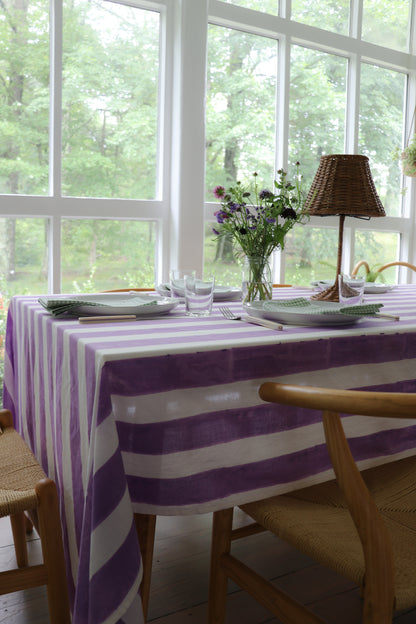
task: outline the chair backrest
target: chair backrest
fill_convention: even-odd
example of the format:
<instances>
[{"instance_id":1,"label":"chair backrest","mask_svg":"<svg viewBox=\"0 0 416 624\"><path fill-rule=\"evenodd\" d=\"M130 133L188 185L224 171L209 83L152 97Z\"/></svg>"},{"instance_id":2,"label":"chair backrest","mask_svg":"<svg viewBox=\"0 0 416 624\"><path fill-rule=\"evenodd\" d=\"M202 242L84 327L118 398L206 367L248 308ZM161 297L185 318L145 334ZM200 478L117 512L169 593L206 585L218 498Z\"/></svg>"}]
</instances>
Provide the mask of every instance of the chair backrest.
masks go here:
<instances>
[{"instance_id":1,"label":"chair backrest","mask_svg":"<svg viewBox=\"0 0 416 624\"><path fill-rule=\"evenodd\" d=\"M322 410L326 443L339 486L343 492L363 548L366 570L366 590L370 595L370 602L377 604L381 598L393 601L394 572L392 546L388 530L354 460L342 425L340 413L377 417L416 419L416 394L358 391L287 385L268 382L260 386L259 395L265 401L313 409Z\"/></svg>"},{"instance_id":2,"label":"chair backrest","mask_svg":"<svg viewBox=\"0 0 416 624\"><path fill-rule=\"evenodd\" d=\"M386 269L395 266L402 266L410 269L416 272L416 266L410 263L403 261L393 261L382 265L378 269L374 269L373 273L380 273ZM370 268L368 262L364 260L360 260L354 267L351 274L352 278L356 276L361 266L364 266L366 274L370 273Z\"/></svg>"}]
</instances>

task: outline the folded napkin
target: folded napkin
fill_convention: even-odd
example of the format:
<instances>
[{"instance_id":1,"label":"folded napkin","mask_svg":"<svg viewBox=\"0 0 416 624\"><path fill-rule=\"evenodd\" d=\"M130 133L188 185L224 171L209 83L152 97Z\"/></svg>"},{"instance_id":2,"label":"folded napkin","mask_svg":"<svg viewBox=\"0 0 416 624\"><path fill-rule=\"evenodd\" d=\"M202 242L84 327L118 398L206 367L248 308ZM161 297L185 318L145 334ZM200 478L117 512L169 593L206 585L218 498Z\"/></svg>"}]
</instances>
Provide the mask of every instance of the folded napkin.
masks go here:
<instances>
[{"instance_id":1,"label":"folded napkin","mask_svg":"<svg viewBox=\"0 0 416 624\"><path fill-rule=\"evenodd\" d=\"M105 296L98 295L95 299L93 295L83 298L77 296L65 298L39 297L38 302L49 312L54 316L57 317L70 312L74 312L81 307L96 307L108 309L108 314L115 314L114 309L123 308L123 313L128 312L131 307L132 314L138 307L146 306L154 304L156 300L143 295L129 295L127 292L122 298L118 297L106 300Z\"/></svg>"},{"instance_id":2,"label":"folded napkin","mask_svg":"<svg viewBox=\"0 0 416 624\"><path fill-rule=\"evenodd\" d=\"M311 301L302 297L291 299L282 299L264 302L263 309L271 311L281 308L297 310L296 312L316 315L341 314L363 316L370 315L375 315L383 307L383 303L375 303L352 305L344 305L339 303L320 301Z\"/></svg>"}]
</instances>

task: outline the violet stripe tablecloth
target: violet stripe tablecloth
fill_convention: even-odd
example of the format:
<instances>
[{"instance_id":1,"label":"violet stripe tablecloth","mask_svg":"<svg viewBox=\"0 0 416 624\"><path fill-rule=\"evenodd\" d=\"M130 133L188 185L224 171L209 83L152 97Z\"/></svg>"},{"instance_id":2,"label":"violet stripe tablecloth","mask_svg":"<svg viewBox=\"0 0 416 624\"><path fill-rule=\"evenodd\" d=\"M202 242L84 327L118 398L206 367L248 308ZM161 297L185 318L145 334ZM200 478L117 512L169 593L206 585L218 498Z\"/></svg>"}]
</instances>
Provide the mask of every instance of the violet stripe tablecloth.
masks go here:
<instances>
[{"instance_id":1,"label":"violet stripe tablecloth","mask_svg":"<svg viewBox=\"0 0 416 624\"><path fill-rule=\"evenodd\" d=\"M257 391L261 381L272 380L332 387L416 391L416 287L402 286L386 294L366 299L385 303L382 311L400 314L401 320L366 319L350 327L323 328L285 327L282 332L223 319L215 305L212 317L185 318L181 307L165 317L126 323L82 325L75 319L54 319L31 297L14 297L9 308L6 337L4 405L14 411L16 425L37 455L47 473L57 481L60 497L74 624L135 623L143 621L137 592L141 576L139 551L132 512L172 515L211 511L323 480L331 475L319 415L301 409L279 408L261 403ZM414 453L416 431L408 422L375 421L352 416L345 419L347 432L353 436L353 449L362 467ZM309 296L307 290L276 289L275 297ZM230 307L241 313L241 302L230 302Z\"/></svg>"}]
</instances>

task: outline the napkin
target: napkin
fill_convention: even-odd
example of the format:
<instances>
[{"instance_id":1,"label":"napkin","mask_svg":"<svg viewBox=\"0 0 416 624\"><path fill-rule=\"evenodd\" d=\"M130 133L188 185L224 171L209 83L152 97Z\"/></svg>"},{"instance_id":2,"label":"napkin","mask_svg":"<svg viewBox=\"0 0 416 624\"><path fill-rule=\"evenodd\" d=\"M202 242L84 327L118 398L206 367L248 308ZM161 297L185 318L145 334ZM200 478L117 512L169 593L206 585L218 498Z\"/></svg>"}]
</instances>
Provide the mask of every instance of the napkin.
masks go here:
<instances>
[{"instance_id":1,"label":"napkin","mask_svg":"<svg viewBox=\"0 0 416 624\"><path fill-rule=\"evenodd\" d=\"M337 304L337 303L321 301L311 301L302 297L291 299L281 299L273 301L264 302L263 309L271 311L277 308L294 309L298 311L316 315L337 314L357 315L358 316L375 315L383 307L383 303L374 303L351 305Z\"/></svg>"},{"instance_id":2,"label":"napkin","mask_svg":"<svg viewBox=\"0 0 416 624\"><path fill-rule=\"evenodd\" d=\"M129 296L127 292L122 299L117 298L118 301L106 302L102 296L98 296L95 301L93 296L83 299L80 297L57 298L43 297L39 297L38 302L49 312L55 317L57 317L69 312L76 312L77 309L84 306L93 307L108 308L109 314L114 313L112 309L115 307L120 307L135 308L154 304L156 300L140 295Z\"/></svg>"}]
</instances>

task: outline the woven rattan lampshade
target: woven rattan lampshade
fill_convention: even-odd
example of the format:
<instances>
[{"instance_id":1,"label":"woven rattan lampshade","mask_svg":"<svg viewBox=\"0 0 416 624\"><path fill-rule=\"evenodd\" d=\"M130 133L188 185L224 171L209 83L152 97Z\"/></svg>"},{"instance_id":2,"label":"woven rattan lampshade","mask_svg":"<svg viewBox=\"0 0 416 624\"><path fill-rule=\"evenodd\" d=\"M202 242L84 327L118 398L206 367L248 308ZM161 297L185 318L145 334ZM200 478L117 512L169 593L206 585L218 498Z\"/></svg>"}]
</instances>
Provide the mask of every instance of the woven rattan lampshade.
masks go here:
<instances>
[{"instance_id":1,"label":"woven rattan lampshade","mask_svg":"<svg viewBox=\"0 0 416 624\"><path fill-rule=\"evenodd\" d=\"M374 185L369 165L368 157L361 155L328 155L322 157L306 201L309 214L318 216L341 215L364 217L372 217L385 216L385 212Z\"/></svg>"},{"instance_id":2,"label":"woven rattan lampshade","mask_svg":"<svg viewBox=\"0 0 416 624\"><path fill-rule=\"evenodd\" d=\"M307 197L306 203L309 215L320 216L340 215L336 282L328 289L311 297L314 299L334 301L339 301L338 276L341 272L344 221L346 216L365 218L385 216L385 212L374 185L369 165L369 159L362 155L349 155L336 154L321 157L320 164Z\"/></svg>"}]
</instances>

